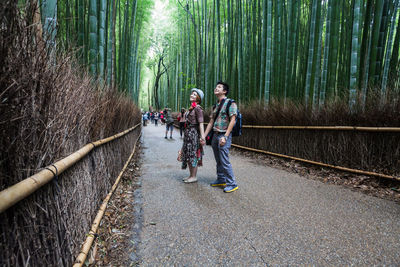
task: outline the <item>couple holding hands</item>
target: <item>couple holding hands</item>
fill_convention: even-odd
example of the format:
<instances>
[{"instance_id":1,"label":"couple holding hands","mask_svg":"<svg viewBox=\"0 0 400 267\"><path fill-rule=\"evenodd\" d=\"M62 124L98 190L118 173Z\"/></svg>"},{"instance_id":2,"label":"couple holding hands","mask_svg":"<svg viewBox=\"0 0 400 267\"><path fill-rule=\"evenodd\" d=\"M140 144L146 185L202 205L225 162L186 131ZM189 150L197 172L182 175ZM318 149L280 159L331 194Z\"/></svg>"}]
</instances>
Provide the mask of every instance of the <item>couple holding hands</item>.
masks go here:
<instances>
[{"instance_id":1,"label":"couple holding hands","mask_svg":"<svg viewBox=\"0 0 400 267\"><path fill-rule=\"evenodd\" d=\"M224 188L224 192L229 193L237 190L238 186L229 160L229 150L231 146L232 138L231 132L233 128L237 114L237 106L234 101L228 106L227 96L229 92L229 85L223 82L217 82L214 92L217 102L210 117L210 121L205 131L204 128L204 115L202 107L200 106L204 99L204 94L202 90L196 88L192 88L190 98L191 106L184 116L186 117L186 126L184 132L184 136L182 148L179 153L179 159L182 163L182 169L186 169L189 165L190 176L182 180L186 183L190 183L197 182L197 172L198 166L202 166L202 158L204 154L203 147L206 143L206 137L212 132L211 144L216 162L217 170L217 179L211 185L211 186Z\"/></svg>"}]
</instances>

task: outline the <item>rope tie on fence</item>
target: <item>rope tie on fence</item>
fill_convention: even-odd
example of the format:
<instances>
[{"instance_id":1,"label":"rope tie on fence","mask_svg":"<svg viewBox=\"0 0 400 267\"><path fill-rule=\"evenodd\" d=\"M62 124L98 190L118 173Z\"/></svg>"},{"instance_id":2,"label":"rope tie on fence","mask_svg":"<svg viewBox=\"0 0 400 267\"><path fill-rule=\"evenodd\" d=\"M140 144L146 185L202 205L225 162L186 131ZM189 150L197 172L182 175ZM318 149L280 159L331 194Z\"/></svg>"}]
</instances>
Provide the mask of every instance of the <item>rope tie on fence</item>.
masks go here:
<instances>
[{"instance_id":1,"label":"rope tie on fence","mask_svg":"<svg viewBox=\"0 0 400 267\"><path fill-rule=\"evenodd\" d=\"M59 193L60 191L58 183L58 168L53 164L50 165L55 168L56 172L55 172L51 169L49 167L45 167L45 169L50 170L48 171L52 172L53 176L54 179L52 179L55 185L57 192Z\"/></svg>"}]
</instances>

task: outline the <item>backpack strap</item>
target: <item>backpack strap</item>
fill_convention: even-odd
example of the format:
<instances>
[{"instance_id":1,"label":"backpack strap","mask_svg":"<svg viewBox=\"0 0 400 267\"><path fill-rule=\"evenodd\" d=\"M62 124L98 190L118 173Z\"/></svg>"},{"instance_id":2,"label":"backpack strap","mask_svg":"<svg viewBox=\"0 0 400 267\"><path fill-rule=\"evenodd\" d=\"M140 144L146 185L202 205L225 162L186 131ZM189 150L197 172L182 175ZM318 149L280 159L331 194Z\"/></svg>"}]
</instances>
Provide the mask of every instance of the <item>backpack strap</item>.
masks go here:
<instances>
[{"instance_id":1,"label":"backpack strap","mask_svg":"<svg viewBox=\"0 0 400 267\"><path fill-rule=\"evenodd\" d=\"M213 117L214 120L214 124L215 122L215 121L219 114L221 110L223 105L224 105L226 98L222 100L219 107L218 108L217 112L214 118ZM214 110L216 106L214 105L215 106L214 108Z\"/></svg>"},{"instance_id":2,"label":"backpack strap","mask_svg":"<svg viewBox=\"0 0 400 267\"><path fill-rule=\"evenodd\" d=\"M229 99L226 109L226 113L227 113L229 117L229 109L232 103L236 103L235 100L231 99Z\"/></svg>"}]
</instances>

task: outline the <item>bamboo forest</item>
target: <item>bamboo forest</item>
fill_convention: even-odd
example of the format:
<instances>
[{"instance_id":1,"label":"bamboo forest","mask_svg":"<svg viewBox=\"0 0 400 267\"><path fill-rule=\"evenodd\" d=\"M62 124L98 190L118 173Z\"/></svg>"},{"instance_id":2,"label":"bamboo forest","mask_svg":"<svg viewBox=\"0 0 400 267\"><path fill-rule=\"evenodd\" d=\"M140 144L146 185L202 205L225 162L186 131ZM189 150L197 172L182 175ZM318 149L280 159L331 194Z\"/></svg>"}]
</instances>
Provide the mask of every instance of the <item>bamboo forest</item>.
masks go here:
<instances>
[{"instance_id":1,"label":"bamboo forest","mask_svg":"<svg viewBox=\"0 0 400 267\"><path fill-rule=\"evenodd\" d=\"M400 253L400 0L0 0L0 266L340 266L399 266Z\"/></svg>"},{"instance_id":2,"label":"bamboo forest","mask_svg":"<svg viewBox=\"0 0 400 267\"><path fill-rule=\"evenodd\" d=\"M205 93L205 107L214 103L212 91L217 80L226 81L232 88L232 97L244 104L257 100L267 105L273 99L289 99L314 109L335 98L345 99L350 107L357 104L362 106L370 95L378 94L384 103L389 91L399 95L399 48L400 38L399 15L399 0L376 0L372 1L354 0L306 0L298 1L276 0L245 0L241 1L227 0L193 0L155 1L164 8L152 15L156 9L154 1L88 0L43 0L42 20L55 16L53 6L57 4L57 37L67 45L73 44L79 48L77 54L83 64L88 66L92 74L128 93L143 107L153 106L162 107L167 105L177 109L188 104L187 95L192 87L202 88Z\"/></svg>"}]
</instances>

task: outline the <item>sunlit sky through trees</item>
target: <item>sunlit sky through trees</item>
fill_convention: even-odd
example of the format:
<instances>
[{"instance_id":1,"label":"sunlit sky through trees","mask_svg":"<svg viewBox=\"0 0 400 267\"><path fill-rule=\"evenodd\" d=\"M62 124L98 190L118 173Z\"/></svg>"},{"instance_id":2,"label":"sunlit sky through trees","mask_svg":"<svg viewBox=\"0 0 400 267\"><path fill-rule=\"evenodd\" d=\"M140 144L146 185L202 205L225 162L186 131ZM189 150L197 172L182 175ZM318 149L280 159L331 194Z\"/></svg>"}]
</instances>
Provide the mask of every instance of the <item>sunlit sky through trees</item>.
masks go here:
<instances>
[{"instance_id":1,"label":"sunlit sky through trees","mask_svg":"<svg viewBox=\"0 0 400 267\"><path fill-rule=\"evenodd\" d=\"M156 58L159 51L158 50L162 48L162 41L167 33L172 30L174 24L171 15L172 9L167 0L154 0L154 6L152 11L151 18L145 30L149 32L149 38L150 44L149 48L147 52L147 66L143 70L143 74L142 89L140 97L141 99L140 103L143 108L148 108L147 104L148 102L148 88L150 85L150 92L153 86L152 82L154 78L153 70L149 68L151 66L150 63L155 63Z\"/></svg>"}]
</instances>

